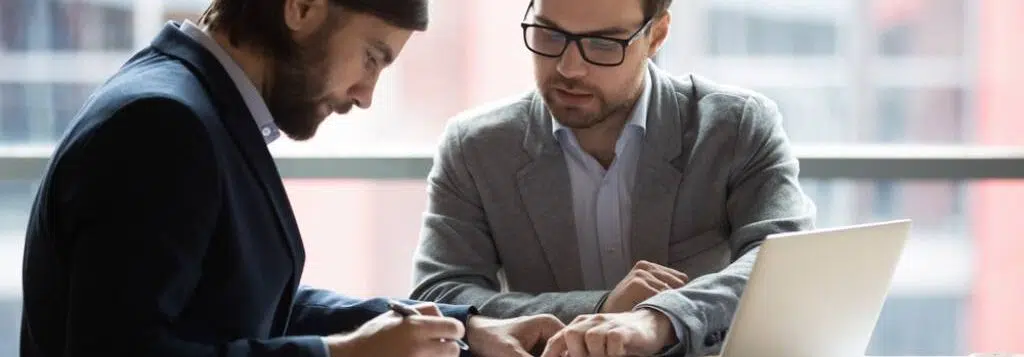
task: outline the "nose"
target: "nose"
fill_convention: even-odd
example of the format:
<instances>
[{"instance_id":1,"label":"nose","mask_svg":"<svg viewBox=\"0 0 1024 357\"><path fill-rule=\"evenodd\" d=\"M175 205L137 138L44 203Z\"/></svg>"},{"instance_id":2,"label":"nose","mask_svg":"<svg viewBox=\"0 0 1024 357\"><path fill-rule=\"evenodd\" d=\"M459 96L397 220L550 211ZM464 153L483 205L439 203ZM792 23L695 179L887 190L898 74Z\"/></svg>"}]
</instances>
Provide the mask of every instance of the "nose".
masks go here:
<instances>
[{"instance_id":1,"label":"nose","mask_svg":"<svg viewBox=\"0 0 1024 357\"><path fill-rule=\"evenodd\" d=\"M583 77L586 73L587 64L582 55L576 43L570 43L563 54L559 57L556 69L564 78L576 78Z\"/></svg>"},{"instance_id":2,"label":"nose","mask_svg":"<svg viewBox=\"0 0 1024 357\"><path fill-rule=\"evenodd\" d=\"M375 73L368 76L362 81L353 86L349 91L349 96L353 101L356 106L362 109L367 109L372 105L373 95L379 75Z\"/></svg>"}]
</instances>

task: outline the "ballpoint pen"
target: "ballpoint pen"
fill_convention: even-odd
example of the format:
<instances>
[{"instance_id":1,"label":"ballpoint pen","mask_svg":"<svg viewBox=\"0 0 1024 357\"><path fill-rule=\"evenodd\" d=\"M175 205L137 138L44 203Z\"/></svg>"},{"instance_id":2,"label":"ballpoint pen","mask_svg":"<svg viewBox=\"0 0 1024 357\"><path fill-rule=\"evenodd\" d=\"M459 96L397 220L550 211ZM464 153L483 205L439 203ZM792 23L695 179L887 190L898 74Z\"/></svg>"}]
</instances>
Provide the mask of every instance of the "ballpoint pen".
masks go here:
<instances>
[{"instance_id":1,"label":"ballpoint pen","mask_svg":"<svg viewBox=\"0 0 1024 357\"><path fill-rule=\"evenodd\" d=\"M421 315L418 311L406 305L396 301L392 300L388 302L389 308L396 313L403 317L415 315ZM453 340L458 346L461 350L468 350L469 347L464 341L456 339L457 340ZM448 342L448 339L440 339L444 342Z\"/></svg>"}]
</instances>

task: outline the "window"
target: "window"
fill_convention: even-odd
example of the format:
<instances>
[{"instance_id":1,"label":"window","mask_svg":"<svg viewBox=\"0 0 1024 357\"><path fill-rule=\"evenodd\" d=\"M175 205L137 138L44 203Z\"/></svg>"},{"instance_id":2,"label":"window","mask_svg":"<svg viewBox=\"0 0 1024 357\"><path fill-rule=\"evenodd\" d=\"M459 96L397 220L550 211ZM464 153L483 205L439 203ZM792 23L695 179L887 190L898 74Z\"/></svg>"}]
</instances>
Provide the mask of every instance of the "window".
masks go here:
<instances>
[{"instance_id":1,"label":"window","mask_svg":"<svg viewBox=\"0 0 1024 357\"><path fill-rule=\"evenodd\" d=\"M0 49L11 51L40 50L125 50L131 49L133 38L133 23L131 3L127 1L97 1L81 0L59 1L23 0L6 0L0 7Z\"/></svg>"},{"instance_id":2,"label":"window","mask_svg":"<svg viewBox=\"0 0 1024 357\"><path fill-rule=\"evenodd\" d=\"M0 144L20 143L37 144L42 143L47 144L55 142L60 138L88 96L97 85L91 84L67 83L0 83L0 140Z\"/></svg>"}]
</instances>

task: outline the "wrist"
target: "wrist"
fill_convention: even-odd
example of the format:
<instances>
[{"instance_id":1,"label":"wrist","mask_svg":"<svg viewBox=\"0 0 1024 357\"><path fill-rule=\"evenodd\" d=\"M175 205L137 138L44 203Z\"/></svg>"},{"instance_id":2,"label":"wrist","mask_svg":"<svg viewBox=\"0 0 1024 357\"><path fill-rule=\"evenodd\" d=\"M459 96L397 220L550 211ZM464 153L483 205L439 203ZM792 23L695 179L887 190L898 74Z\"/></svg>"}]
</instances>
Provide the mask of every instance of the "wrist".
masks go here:
<instances>
[{"instance_id":1,"label":"wrist","mask_svg":"<svg viewBox=\"0 0 1024 357\"><path fill-rule=\"evenodd\" d=\"M678 338L676 337L674 327L670 318L664 313L658 310L644 307L634 311L640 314L648 324L650 331L654 332L654 339L660 344L659 348L672 346L678 343Z\"/></svg>"},{"instance_id":2,"label":"wrist","mask_svg":"<svg viewBox=\"0 0 1024 357\"><path fill-rule=\"evenodd\" d=\"M355 349L354 345L356 342L354 337L350 334L344 335L334 335L323 337L322 340L327 348L328 357L352 356Z\"/></svg>"},{"instance_id":3,"label":"wrist","mask_svg":"<svg viewBox=\"0 0 1024 357\"><path fill-rule=\"evenodd\" d=\"M607 301L609 296L611 292L610 291L603 293L600 299L597 303L592 313L596 314L599 313L604 313L604 306Z\"/></svg>"},{"instance_id":4,"label":"wrist","mask_svg":"<svg viewBox=\"0 0 1024 357\"><path fill-rule=\"evenodd\" d=\"M479 315L468 315L465 325L465 335L463 339L469 346L474 346L474 338L477 334L478 330L482 328L487 322L491 320L490 318Z\"/></svg>"}]
</instances>

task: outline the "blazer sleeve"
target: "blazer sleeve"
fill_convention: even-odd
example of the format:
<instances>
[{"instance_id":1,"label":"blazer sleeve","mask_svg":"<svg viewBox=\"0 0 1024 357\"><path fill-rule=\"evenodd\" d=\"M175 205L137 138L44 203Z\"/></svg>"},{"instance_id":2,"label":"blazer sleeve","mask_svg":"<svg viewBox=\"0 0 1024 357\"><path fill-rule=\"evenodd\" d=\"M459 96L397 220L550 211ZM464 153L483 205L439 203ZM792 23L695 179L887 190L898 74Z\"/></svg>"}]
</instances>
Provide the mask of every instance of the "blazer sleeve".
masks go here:
<instances>
[{"instance_id":1,"label":"blazer sleeve","mask_svg":"<svg viewBox=\"0 0 1024 357\"><path fill-rule=\"evenodd\" d=\"M499 318L509 318L539 314L553 314L566 324L581 314L596 313L609 291L550 292L535 294L520 292L501 292L498 274L501 267L480 196L465 158L462 142L464 136L461 120L454 120L446 129L428 179L428 203L418 248L414 258L414 287L411 298L454 304L471 304L477 306L483 315Z\"/></svg>"},{"instance_id":2,"label":"blazer sleeve","mask_svg":"<svg viewBox=\"0 0 1024 357\"><path fill-rule=\"evenodd\" d=\"M326 348L319 336L296 336L268 339L242 339L230 341L199 341L180 334L171 328L184 309L197 284L222 203L221 180L209 135L196 115L177 100L154 98L134 100L71 145L58 168L62 203L56 209L73 241L66 261L69 265L68 310L66 318L64 356L116 355L121 356L207 357L224 356L251 357L299 356L326 357Z\"/></svg>"},{"instance_id":3,"label":"blazer sleeve","mask_svg":"<svg viewBox=\"0 0 1024 357\"><path fill-rule=\"evenodd\" d=\"M297 292L292 311L292 318L289 323L289 335L327 335L352 331L371 319L389 310L386 299L378 298L365 300L348 297L326 290L305 286L301 286ZM456 318L465 325L469 317L477 312L472 306L462 306L438 304L438 308L444 316ZM420 302L400 299L405 304L414 305Z\"/></svg>"},{"instance_id":4,"label":"blazer sleeve","mask_svg":"<svg viewBox=\"0 0 1024 357\"><path fill-rule=\"evenodd\" d=\"M731 231L729 243L734 261L722 271L697 278L678 290L662 292L641 304L637 308L649 307L668 314L678 331L683 332L678 343L665 353L673 355L697 356L715 352L719 349L738 306L741 294L749 277L761 242L770 234L812 229L816 210L815 205L803 192L798 182L799 164L793 153L782 125L782 117L775 103L760 95L754 95L746 99L741 117L738 122L736 144L728 185L727 210Z\"/></svg>"}]
</instances>

